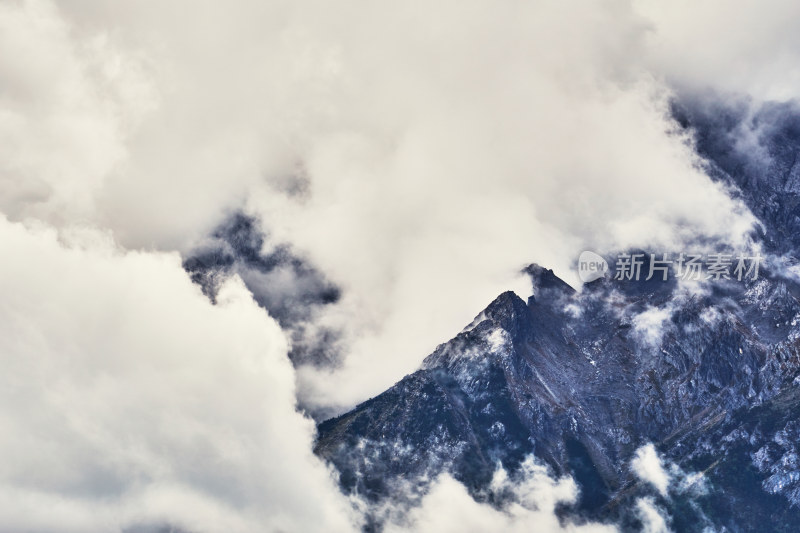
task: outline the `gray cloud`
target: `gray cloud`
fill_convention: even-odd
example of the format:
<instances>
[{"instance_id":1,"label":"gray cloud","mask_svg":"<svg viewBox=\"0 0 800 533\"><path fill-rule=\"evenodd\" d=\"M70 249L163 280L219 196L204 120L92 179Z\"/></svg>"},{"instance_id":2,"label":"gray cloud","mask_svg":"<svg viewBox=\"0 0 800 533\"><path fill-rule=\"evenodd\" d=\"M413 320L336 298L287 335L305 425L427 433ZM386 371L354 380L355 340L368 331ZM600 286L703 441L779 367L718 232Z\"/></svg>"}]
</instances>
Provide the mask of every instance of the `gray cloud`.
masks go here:
<instances>
[{"instance_id":1,"label":"gray cloud","mask_svg":"<svg viewBox=\"0 0 800 533\"><path fill-rule=\"evenodd\" d=\"M0 266L0 360L5 370L0 381L0 457L0 530L108 532L143 523L169 523L188 531L352 531L358 522L348 501L339 493L333 476L311 452L314 424L295 411L295 386L285 338L278 326L255 303L241 281L231 280L220 288L216 307L189 281L176 254L126 252L114 247L104 235L91 231L59 236L51 229L23 227L0 218L0 246L4 260Z\"/></svg>"},{"instance_id":2,"label":"gray cloud","mask_svg":"<svg viewBox=\"0 0 800 533\"><path fill-rule=\"evenodd\" d=\"M290 243L344 291L339 303L319 315L322 330L342 331L347 357L335 375L313 368L300 369L301 394L309 404L347 406L392 384L503 289L528 290L518 268L533 261L550 266L570 280L572 260L580 250L678 245L701 236L739 240L753 222L746 210L703 174L687 139L669 117L670 89L649 69L647 44L654 23L625 2L578 4L568 9L555 2L518 3L458 2L380 6L355 0L335 7L324 2L240 2L233 6L176 0L157 9L145 2L108 4L87 0L56 6L43 0L4 7L7 24L27 29L11 33L13 48L29 50L25 69L7 66L8 77L20 86L36 86L6 106L21 119L8 124L5 136L24 148L24 165L12 157L3 162L12 191L3 209L15 219L35 217L63 227L82 221L110 229L121 246L137 249L192 250L237 205L261 219L276 242ZM60 148L50 151L40 137Z\"/></svg>"},{"instance_id":3,"label":"gray cloud","mask_svg":"<svg viewBox=\"0 0 800 533\"><path fill-rule=\"evenodd\" d=\"M706 88L749 93L756 99L793 97L800 50L793 26L797 9L789 2L716 2L666 9L656 2L408 2L404 3L285 1L225 3L187 0L126 2L25 0L0 4L0 45L9 52L0 59L0 211L27 227L2 223L6 246L3 353L9 373L2 419L10 433L33 440L5 440L1 521L13 529L104 530L121 519L173 516L186 527L201 519L213 528L246 531L261 526L306 529L330 520L346 529L351 518L322 467L309 455L313 426L293 411L297 393L309 404L338 410L380 391L417 366L434 345L456 332L503 289L529 290L518 269L535 260L571 280L571 264L582 249L676 248L699 238L742 241L754 222L747 209L706 176L689 138L671 119L670 98ZM243 206L267 228L274 242L287 243L343 291L341 299L314 315L320 330L342 331L345 360L335 373L306 365L293 372L277 327L246 296L236 280L220 287L220 305L213 307L187 280L176 254L198 249L232 210ZM313 276L253 277L267 295L319 288ZM54 510L49 520L31 511L44 506ZM275 489L273 478L294 483Z\"/></svg>"}]
</instances>

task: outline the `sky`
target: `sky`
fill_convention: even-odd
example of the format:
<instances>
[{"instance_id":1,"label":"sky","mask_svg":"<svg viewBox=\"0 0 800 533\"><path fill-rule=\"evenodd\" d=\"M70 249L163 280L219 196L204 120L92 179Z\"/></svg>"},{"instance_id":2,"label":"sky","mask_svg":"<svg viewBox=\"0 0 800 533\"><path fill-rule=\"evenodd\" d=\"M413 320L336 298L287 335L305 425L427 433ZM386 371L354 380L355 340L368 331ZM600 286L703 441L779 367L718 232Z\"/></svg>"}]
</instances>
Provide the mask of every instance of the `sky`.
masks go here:
<instances>
[{"instance_id":1,"label":"sky","mask_svg":"<svg viewBox=\"0 0 800 533\"><path fill-rule=\"evenodd\" d=\"M751 105L794 98L800 75L797 3L707 0L664 3L651 0L593 2L444 0L438 2L202 1L0 0L0 246L3 250L0 355L7 369L0 388L0 448L7 459L0 476L0 531L102 531L163 520L211 531L349 529L358 526L358 510L337 491L332 473L311 454L315 426L295 405L340 412L385 389L414 369L437 344L453 336L502 291L512 289L525 298L531 289L520 268L536 261L577 285L573 264L581 251L645 247L674 251L703 237L745 247L753 215L704 173L689 136L679 131L669 114L669 100L699 94L750 99ZM232 213L256 216L273 242L285 243L341 289L342 298L314 318L341 333L341 365L334 369L290 365L287 336L234 277L226 282L218 305L211 304L183 271L180 261Z\"/></svg>"}]
</instances>

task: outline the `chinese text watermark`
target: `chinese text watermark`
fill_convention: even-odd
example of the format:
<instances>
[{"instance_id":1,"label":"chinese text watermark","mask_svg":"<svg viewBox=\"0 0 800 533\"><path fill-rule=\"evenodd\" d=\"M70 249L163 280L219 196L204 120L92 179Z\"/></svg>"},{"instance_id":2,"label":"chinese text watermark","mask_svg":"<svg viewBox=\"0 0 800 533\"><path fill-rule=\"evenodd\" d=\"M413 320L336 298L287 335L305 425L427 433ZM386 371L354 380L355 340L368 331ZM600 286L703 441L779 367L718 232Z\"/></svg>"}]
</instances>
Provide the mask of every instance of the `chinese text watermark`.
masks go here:
<instances>
[{"instance_id":1,"label":"chinese text watermark","mask_svg":"<svg viewBox=\"0 0 800 533\"><path fill-rule=\"evenodd\" d=\"M740 253L721 253L697 254L680 252L676 254L665 253L657 254L633 253L622 253L617 255L615 265L613 279L626 281L653 280L667 281L671 276L677 279L690 281L757 280L763 259L760 254L752 255ZM581 254L578 263L578 272L581 280L587 283L605 276L610 269L604 258L594 252L586 251Z\"/></svg>"}]
</instances>

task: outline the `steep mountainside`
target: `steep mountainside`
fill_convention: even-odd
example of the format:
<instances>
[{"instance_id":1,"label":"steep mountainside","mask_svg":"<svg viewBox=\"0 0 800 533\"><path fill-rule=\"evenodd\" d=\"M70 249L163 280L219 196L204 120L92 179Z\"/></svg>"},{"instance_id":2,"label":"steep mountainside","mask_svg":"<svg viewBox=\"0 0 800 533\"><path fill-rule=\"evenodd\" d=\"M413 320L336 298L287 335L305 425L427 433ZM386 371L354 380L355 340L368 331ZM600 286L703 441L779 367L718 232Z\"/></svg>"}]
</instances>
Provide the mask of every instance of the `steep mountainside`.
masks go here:
<instances>
[{"instance_id":1,"label":"steep mountainside","mask_svg":"<svg viewBox=\"0 0 800 533\"><path fill-rule=\"evenodd\" d=\"M690 470L703 470L718 462L707 474L713 486L725 466L724 452L744 439L728 434L759 423L759 412L777 409L782 425L759 430L762 438L746 445L732 460L738 469L744 453L756 457L769 438L764 431L791 431L800 421L786 405L800 370L800 342L792 331L800 309L798 285L785 279L764 279L748 284L733 282L709 289L708 294L686 293L666 282L644 283L632 291L621 282L601 280L577 294L547 270L534 266L529 269L537 291L527 303L511 292L502 294L454 339L438 347L415 373L349 413L321 424L317 452L339 468L343 488L379 500L392 494L396 480L422 479L446 469L480 497L498 463L513 471L526 454L532 453L558 474L572 474L583 489L578 512L591 517L621 518L614 500L627 495L634 480L628 467L636 448L651 440L669 458ZM776 506L800 521L795 483L800 483L800 466L785 458L795 449L783 446L746 463L754 476L736 482L743 495L757 488ZM698 500L690 518L726 516L712 498ZM726 520L712 522L732 529L754 515L744 507L733 507ZM723 442L738 438L727 448L709 436L725 430Z\"/></svg>"},{"instance_id":2,"label":"steep mountainside","mask_svg":"<svg viewBox=\"0 0 800 533\"><path fill-rule=\"evenodd\" d=\"M396 496L400 484L417 486L421 493L433 475L448 470L478 499L487 498L486 488L498 464L513 472L528 453L547 465L554 475L571 474L581 487L581 499L574 508L562 510L566 516L613 521L632 531L640 527L632 510L634 499L648 493L668 510L673 529L681 531L794 531L800 520L800 388L800 288L794 270L800 232L798 141L800 120L783 117L787 109L767 108L752 116L733 106L720 110L700 103L675 108L679 123L695 132L697 147L715 178L729 184L762 222L758 236L771 259L757 278L689 284L675 281L622 281L603 279L587 284L579 294L544 267L529 266L534 295L526 302L512 292L502 294L453 339L439 346L416 371L382 394L343 415L320 424L316 452L338 468L342 489L379 501ZM635 451L646 442L654 442L660 454L684 472L703 472L704 490L673 486L666 498L636 480L629 467ZM757 157L733 141L744 127L757 132L761 150Z\"/></svg>"}]
</instances>

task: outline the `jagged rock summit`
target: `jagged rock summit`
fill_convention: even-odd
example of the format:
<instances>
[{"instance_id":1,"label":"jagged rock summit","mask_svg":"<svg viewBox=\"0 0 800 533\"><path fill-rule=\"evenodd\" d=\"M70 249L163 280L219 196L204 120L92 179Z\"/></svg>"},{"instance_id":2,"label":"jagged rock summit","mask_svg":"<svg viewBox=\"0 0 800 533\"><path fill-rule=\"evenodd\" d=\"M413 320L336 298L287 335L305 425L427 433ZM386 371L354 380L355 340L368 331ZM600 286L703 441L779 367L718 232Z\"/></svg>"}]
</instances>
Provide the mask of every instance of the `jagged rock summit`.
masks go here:
<instances>
[{"instance_id":1,"label":"jagged rock summit","mask_svg":"<svg viewBox=\"0 0 800 533\"><path fill-rule=\"evenodd\" d=\"M570 475L580 484L581 496L576 508L563 511L576 519L608 520L635 529L637 518L629 511L634 498L652 492L632 475L630 463L638 447L653 441L663 456L686 472L704 472L713 489L704 495L674 494L664 502L680 531L702 531L705 526L746 532L747 524L770 523L774 532L800 518L800 466L793 461L793 436L800 425L800 412L794 411L800 357L794 324L800 312L798 285L790 279L767 276L756 281L709 284L704 292L688 292L676 283L655 283L632 290L621 281L599 280L577 293L551 271L533 264L528 269L535 293L527 302L512 292L502 293L454 338L436 348L416 371L382 394L343 415L320 424L316 452L337 467L343 489L377 501L393 497L400 481L418 483L421 493L432 476L447 470L481 499L498 463L513 473L529 453L548 466L553 475ZM759 506L737 506L755 491L760 492ZM750 477L730 480L731 470L748 472ZM779 421L764 428L763 412Z\"/></svg>"}]
</instances>

